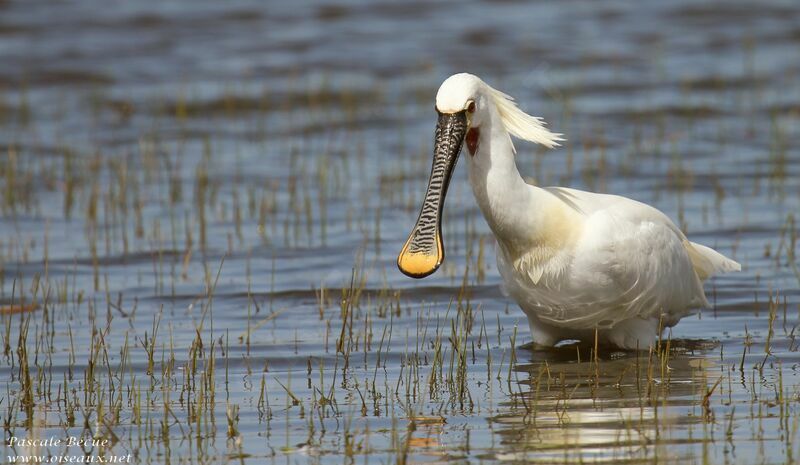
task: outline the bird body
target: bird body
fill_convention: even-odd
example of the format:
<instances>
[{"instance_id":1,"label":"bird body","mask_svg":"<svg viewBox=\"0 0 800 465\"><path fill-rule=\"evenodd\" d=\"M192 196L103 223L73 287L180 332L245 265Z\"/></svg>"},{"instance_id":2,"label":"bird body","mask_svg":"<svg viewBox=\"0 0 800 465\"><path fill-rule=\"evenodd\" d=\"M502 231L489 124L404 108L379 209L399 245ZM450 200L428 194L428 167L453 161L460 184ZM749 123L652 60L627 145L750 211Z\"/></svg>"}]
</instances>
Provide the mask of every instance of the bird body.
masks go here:
<instances>
[{"instance_id":1,"label":"bird body","mask_svg":"<svg viewBox=\"0 0 800 465\"><path fill-rule=\"evenodd\" d=\"M437 128L437 153L456 153L447 159L454 165L462 144L452 143L460 137L467 140L469 180L478 205L497 241L497 264L505 289L527 315L534 343L549 347L564 339L585 339L597 337L603 342L627 349L646 348L653 343L659 330L674 325L693 310L708 306L702 282L716 273L740 270L740 265L709 248L689 241L678 227L663 213L651 206L628 198L561 187L539 187L526 183L517 169L511 135L551 147L558 145L559 135L548 131L541 120L523 113L508 96L492 88L473 75L457 74L442 83L437 99L441 127L443 115L466 115L468 130L459 132L460 125L454 124L440 130L450 137L440 145ZM422 260L408 251L433 228L425 225L422 213L398 260L401 271ZM443 258L443 244L437 227L435 243L440 247L438 264ZM436 199L441 210L447 184ZM437 159L436 155L431 180L435 179ZM422 277L427 274L416 272L413 277Z\"/></svg>"}]
</instances>

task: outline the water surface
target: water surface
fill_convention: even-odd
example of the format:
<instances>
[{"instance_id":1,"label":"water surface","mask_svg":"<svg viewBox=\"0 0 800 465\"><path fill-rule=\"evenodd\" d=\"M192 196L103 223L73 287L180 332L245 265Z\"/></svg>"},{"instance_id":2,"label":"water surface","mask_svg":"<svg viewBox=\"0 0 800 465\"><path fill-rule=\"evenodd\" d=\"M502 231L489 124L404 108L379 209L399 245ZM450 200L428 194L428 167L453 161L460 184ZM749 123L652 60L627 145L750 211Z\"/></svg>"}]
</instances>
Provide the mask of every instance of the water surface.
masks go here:
<instances>
[{"instance_id":1,"label":"water surface","mask_svg":"<svg viewBox=\"0 0 800 465\"><path fill-rule=\"evenodd\" d=\"M795 331L800 313L800 275L796 258L800 184L800 65L800 7L794 2L603 2L349 2L292 4L284 2L75 2L0 2L0 111L0 284L3 392L0 396L6 438L100 437L111 443L92 449L50 447L49 454L126 455L142 463L305 463L470 462L792 463L797 460L799 375ZM518 142L517 164L530 181L626 195L666 212L690 237L742 262L744 272L714 278L705 286L713 307L686 319L666 334L657 352L636 354L568 345L555 350L533 349L523 314L500 292L492 237L471 196L464 167L457 167L449 193L444 224L448 260L434 276L417 282L397 272L394 261L417 214L431 160L435 92L444 77L459 71L470 71L517 98L523 108L544 118L569 141L553 152ZM3 456L46 451L5 446Z\"/></svg>"}]
</instances>

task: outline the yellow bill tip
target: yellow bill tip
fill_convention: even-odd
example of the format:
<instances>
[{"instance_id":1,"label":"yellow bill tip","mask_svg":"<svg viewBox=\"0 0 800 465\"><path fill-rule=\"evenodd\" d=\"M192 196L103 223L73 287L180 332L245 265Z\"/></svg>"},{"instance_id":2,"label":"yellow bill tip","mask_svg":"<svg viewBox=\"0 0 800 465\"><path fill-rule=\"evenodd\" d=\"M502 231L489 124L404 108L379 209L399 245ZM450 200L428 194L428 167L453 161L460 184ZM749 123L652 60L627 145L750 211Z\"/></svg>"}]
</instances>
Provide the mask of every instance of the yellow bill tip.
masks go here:
<instances>
[{"instance_id":1,"label":"yellow bill tip","mask_svg":"<svg viewBox=\"0 0 800 465\"><path fill-rule=\"evenodd\" d=\"M400 255L398 258L398 267L403 273L411 277L418 278L423 278L433 273L438 267L440 263L438 255L418 254L405 253Z\"/></svg>"},{"instance_id":2,"label":"yellow bill tip","mask_svg":"<svg viewBox=\"0 0 800 465\"><path fill-rule=\"evenodd\" d=\"M443 250L440 237L437 233L435 250L430 253L413 253L408 251L411 237L406 243L399 255L397 261L398 268L406 275L413 278L423 278L431 274L437 270L444 258L442 251Z\"/></svg>"}]
</instances>

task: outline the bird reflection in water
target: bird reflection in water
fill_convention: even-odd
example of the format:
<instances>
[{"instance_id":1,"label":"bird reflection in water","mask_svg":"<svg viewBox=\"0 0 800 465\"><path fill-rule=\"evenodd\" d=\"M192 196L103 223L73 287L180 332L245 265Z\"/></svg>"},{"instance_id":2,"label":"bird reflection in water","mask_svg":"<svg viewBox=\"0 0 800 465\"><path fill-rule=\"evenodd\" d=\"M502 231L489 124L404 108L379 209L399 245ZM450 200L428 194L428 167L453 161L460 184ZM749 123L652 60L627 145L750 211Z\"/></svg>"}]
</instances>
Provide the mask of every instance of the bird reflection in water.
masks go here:
<instances>
[{"instance_id":1,"label":"bird reflection in water","mask_svg":"<svg viewBox=\"0 0 800 465\"><path fill-rule=\"evenodd\" d=\"M489 419L503 446L495 455L495 459L531 462L608 462L649 460L656 456L669 460L681 460L673 451L666 449L669 444L692 440L692 426L701 423L704 419L701 403L704 395L714 384L716 376L712 372L716 365L712 358L702 356L714 345L695 341L672 341L669 347L662 346L662 351L601 353L600 359L595 359L593 349L573 346L543 351L519 351L519 362L513 374L510 399L500 405L501 412Z\"/></svg>"}]
</instances>

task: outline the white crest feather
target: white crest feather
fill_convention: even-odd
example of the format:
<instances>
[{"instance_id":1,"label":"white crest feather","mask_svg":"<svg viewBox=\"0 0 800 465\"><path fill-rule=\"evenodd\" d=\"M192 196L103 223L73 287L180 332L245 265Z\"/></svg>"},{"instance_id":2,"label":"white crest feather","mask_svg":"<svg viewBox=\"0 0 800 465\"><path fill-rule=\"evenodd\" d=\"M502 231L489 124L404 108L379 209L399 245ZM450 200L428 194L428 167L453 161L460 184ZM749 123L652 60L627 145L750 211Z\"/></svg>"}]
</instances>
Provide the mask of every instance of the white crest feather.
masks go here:
<instances>
[{"instance_id":1,"label":"white crest feather","mask_svg":"<svg viewBox=\"0 0 800 465\"><path fill-rule=\"evenodd\" d=\"M553 148L559 146L559 141L563 141L562 134L550 132L545 126L547 124L540 118L529 115L522 111L517 105L512 97L487 85L489 94L496 108L507 131L512 135L518 138L543 145L549 148Z\"/></svg>"}]
</instances>

